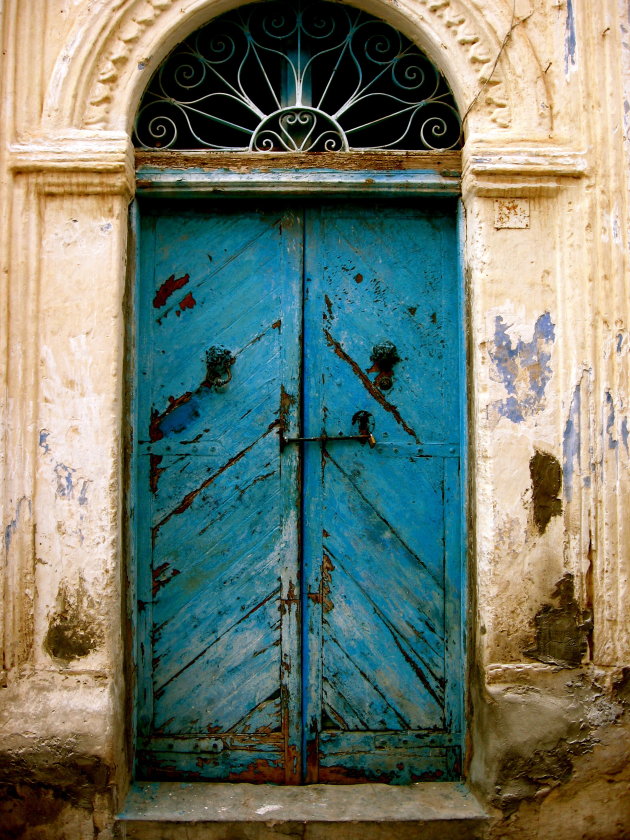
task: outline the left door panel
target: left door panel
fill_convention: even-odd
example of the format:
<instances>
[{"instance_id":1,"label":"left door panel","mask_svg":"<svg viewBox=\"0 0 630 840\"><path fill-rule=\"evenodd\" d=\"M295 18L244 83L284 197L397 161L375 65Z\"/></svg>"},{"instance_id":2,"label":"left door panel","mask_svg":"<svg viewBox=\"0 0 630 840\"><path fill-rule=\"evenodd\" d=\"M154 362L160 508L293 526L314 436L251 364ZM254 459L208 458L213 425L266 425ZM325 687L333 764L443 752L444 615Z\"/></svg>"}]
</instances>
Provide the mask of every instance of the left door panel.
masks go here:
<instances>
[{"instance_id":1,"label":"left door panel","mask_svg":"<svg viewBox=\"0 0 630 840\"><path fill-rule=\"evenodd\" d=\"M135 457L139 664L137 777L211 779L294 783L299 780L300 706L298 535L299 485L297 453L279 460L278 426L299 424L302 218L286 209L246 209L226 203L214 210L169 208L142 213L137 332L137 390ZM228 350L234 364L213 370L212 358Z\"/></svg>"}]
</instances>

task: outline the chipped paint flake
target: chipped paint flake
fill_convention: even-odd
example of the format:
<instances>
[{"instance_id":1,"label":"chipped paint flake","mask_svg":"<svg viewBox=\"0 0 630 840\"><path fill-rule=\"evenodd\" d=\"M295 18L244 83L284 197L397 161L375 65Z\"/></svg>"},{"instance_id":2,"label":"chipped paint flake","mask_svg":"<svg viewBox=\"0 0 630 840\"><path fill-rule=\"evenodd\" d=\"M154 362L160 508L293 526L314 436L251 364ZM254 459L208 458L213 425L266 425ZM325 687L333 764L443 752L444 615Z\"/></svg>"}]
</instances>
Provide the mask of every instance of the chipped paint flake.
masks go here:
<instances>
[{"instance_id":1,"label":"chipped paint flake","mask_svg":"<svg viewBox=\"0 0 630 840\"><path fill-rule=\"evenodd\" d=\"M62 463L57 463L54 468L57 484L55 494L60 498L69 498L72 496L74 488L73 474L75 473L75 469L69 467Z\"/></svg>"},{"instance_id":2,"label":"chipped paint flake","mask_svg":"<svg viewBox=\"0 0 630 840\"><path fill-rule=\"evenodd\" d=\"M567 4L565 28L565 76L569 76L574 71L576 64L576 52L577 46L576 37L575 18L573 0L567 0Z\"/></svg>"},{"instance_id":3,"label":"chipped paint flake","mask_svg":"<svg viewBox=\"0 0 630 840\"><path fill-rule=\"evenodd\" d=\"M574 471L581 469L581 436L580 421L582 397L580 381L575 387L563 436L563 479L565 496L568 502L572 501Z\"/></svg>"},{"instance_id":4,"label":"chipped paint flake","mask_svg":"<svg viewBox=\"0 0 630 840\"><path fill-rule=\"evenodd\" d=\"M49 431L45 429L42 429L39 434L39 447L43 449L45 455L50 452L50 447L48 443L48 439L50 435Z\"/></svg>"},{"instance_id":5,"label":"chipped paint flake","mask_svg":"<svg viewBox=\"0 0 630 840\"><path fill-rule=\"evenodd\" d=\"M8 551L10 547L12 539L19 525L22 507L25 503L28 507L29 516L32 510L31 501L27 497L23 496L17 503L15 515L5 528L4 535L4 540L5 550Z\"/></svg>"}]
</instances>

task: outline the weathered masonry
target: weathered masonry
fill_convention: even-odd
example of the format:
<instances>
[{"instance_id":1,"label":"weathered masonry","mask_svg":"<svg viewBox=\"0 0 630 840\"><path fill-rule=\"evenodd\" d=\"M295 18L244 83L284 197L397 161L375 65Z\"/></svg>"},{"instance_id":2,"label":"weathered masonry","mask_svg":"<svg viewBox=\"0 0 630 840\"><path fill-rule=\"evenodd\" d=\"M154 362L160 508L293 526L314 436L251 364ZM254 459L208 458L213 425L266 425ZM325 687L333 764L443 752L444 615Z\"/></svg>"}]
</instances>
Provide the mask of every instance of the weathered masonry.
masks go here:
<instances>
[{"instance_id":1,"label":"weathered masonry","mask_svg":"<svg viewBox=\"0 0 630 840\"><path fill-rule=\"evenodd\" d=\"M616 840L630 836L628 424L628 131L630 12L621 0L384 0L239 3L215 0L44 0L1 4L2 61L3 344L3 659L0 695L0 836L23 838L165 837L462 837Z\"/></svg>"}]
</instances>

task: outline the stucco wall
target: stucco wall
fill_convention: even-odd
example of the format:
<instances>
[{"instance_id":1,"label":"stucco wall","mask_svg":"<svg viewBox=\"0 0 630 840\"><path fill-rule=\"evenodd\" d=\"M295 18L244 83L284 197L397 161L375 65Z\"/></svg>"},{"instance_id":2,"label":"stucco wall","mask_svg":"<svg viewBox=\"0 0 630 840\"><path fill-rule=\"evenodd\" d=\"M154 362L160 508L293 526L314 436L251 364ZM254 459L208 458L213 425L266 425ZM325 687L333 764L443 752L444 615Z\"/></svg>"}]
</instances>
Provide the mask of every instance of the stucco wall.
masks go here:
<instances>
[{"instance_id":1,"label":"stucco wall","mask_svg":"<svg viewBox=\"0 0 630 840\"><path fill-rule=\"evenodd\" d=\"M625 0L365 0L363 8L394 23L422 46L447 74L466 122L462 191L465 210L464 261L467 280L470 425L470 715L468 780L492 810L491 837L620 838L630 836L628 676L630 666L628 469L629 439L628 127L630 11ZM234 3L207 0L6 0L0 4L3 143L0 149L2 205L2 357L3 665L0 698L0 825L24 838L109 837L114 809L128 779L125 628L127 580L122 513L123 461L125 434L124 340L127 208L134 191L133 160L128 134L139 96L159 61L181 37Z\"/></svg>"}]
</instances>

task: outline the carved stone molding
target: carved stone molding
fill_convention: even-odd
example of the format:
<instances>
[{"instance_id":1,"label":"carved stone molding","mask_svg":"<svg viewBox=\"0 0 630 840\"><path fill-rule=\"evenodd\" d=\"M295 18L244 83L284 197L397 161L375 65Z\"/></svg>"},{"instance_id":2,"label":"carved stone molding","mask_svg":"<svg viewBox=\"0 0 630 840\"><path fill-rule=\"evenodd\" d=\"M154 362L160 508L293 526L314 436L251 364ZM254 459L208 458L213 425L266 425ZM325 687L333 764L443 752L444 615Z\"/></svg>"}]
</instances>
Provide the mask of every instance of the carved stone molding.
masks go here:
<instances>
[{"instance_id":1,"label":"carved stone molding","mask_svg":"<svg viewBox=\"0 0 630 840\"><path fill-rule=\"evenodd\" d=\"M443 40L454 42L452 46L457 46L465 56L473 74L476 76L480 90L487 87L484 98L491 121L501 128L509 128L511 121L511 111L502 67L494 67L497 54L497 45L491 42L487 36L481 29L478 21L467 5L459 0L419 0L425 9L434 19L434 26L439 29Z\"/></svg>"},{"instance_id":2,"label":"carved stone molding","mask_svg":"<svg viewBox=\"0 0 630 840\"><path fill-rule=\"evenodd\" d=\"M169 50L192 30L238 4L231 0L110 0L102 14L78 20L52 74L44 109L47 124L80 128L129 130L138 101L152 74ZM402 0L395 4L378 0L364 0L361 4L367 12L388 20L416 42L445 73L453 89L463 114L470 108L469 129L494 132L526 125L537 134L548 132L549 106L536 74L538 63L524 31L507 14L502 14L502 31L495 31L472 7L470 0ZM507 52L517 72L507 72ZM503 9L503 2L496 0L497 7Z\"/></svg>"},{"instance_id":3,"label":"carved stone molding","mask_svg":"<svg viewBox=\"0 0 630 840\"><path fill-rule=\"evenodd\" d=\"M135 189L135 178L133 149L126 135L82 132L73 137L59 138L47 142L13 145L9 151L9 166L14 173L29 173L36 177L39 190L45 194L121 194L131 197Z\"/></svg>"},{"instance_id":4,"label":"carved stone molding","mask_svg":"<svg viewBox=\"0 0 630 840\"><path fill-rule=\"evenodd\" d=\"M477 148L472 152L463 151L462 196L507 197L551 195L570 182L588 175L587 154L559 146L492 149Z\"/></svg>"}]
</instances>

